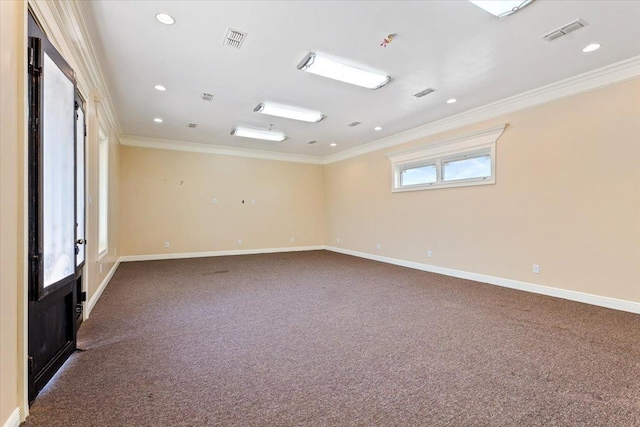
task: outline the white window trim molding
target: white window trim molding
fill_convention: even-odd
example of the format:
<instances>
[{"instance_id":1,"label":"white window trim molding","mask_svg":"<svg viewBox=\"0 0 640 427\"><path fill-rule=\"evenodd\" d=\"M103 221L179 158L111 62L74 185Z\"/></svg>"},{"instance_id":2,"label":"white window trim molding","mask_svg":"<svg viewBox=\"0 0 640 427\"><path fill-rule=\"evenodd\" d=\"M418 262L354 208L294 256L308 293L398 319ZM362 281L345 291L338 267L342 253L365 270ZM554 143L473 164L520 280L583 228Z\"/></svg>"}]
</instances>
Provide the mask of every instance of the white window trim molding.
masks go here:
<instances>
[{"instance_id":1,"label":"white window trim molding","mask_svg":"<svg viewBox=\"0 0 640 427\"><path fill-rule=\"evenodd\" d=\"M505 124L469 134L433 143L402 151L389 153L386 155L391 162L391 192L402 192L457 187L495 184L496 180L496 153L495 146L498 139L503 133L508 124ZM467 152L479 152L483 151L490 154L492 159L491 166L492 170L491 177L487 179L472 179L446 182L442 181L442 163ZM438 179L437 183L416 185L401 187L400 182L400 171L407 166L416 166L429 163L436 164Z\"/></svg>"},{"instance_id":2,"label":"white window trim molding","mask_svg":"<svg viewBox=\"0 0 640 427\"><path fill-rule=\"evenodd\" d=\"M102 129L104 129L100 124L98 131L98 225L98 243L97 247L98 251L98 256L97 260L99 261L107 255L109 251L109 227L108 229L109 221L109 163L110 165L109 141L108 134ZM102 165L103 167L101 156L102 144L106 144L106 152L107 156L106 165L106 195L102 194L101 181ZM106 237L105 235L106 243L105 248L101 248L101 236L103 231L101 225L101 214L103 211L102 203L106 201ZM104 196L107 199L103 199Z\"/></svg>"}]
</instances>

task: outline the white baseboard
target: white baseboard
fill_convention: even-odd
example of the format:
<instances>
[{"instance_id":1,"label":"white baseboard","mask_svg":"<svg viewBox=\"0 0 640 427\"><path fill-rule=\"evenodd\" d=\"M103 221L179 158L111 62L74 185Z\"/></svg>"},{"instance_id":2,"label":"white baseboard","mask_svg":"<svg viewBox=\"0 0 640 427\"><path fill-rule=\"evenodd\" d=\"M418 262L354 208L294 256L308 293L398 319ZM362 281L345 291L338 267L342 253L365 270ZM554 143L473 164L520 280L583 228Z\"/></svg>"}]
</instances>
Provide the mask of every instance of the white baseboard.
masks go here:
<instances>
[{"instance_id":1,"label":"white baseboard","mask_svg":"<svg viewBox=\"0 0 640 427\"><path fill-rule=\"evenodd\" d=\"M302 246L298 247L270 248L254 249L230 250L199 252L177 253L157 254L120 256L120 262L141 261L156 260L179 259L194 258L239 255L260 254L286 252L321 250L325 249L325 246Z\"/></svg>"},{"instance_id":2,"label":"white baseboard","mask_svg":"<svg viewBox=\"0 0 640 427\"><path fill-rule=\"evenodd\" d=\"M551 287L525 282L447 268L392 258L340 248L327 246L326 250L396 265L445 275L515 289L584 303L632 313L640 314L640 303L601 296Z\"/></svg>"},{"instance_id":3,"label":"white baseboard","mask_svg":"<svg viewBox=\"0 0 640 427\"><path fill-rule=\"evenodd\" d=\"M4 424L4 427L19 427L20 423L20 412L19 408L16 407L9 418L7 420Z\"/></svg>"},{"instance_id":4,"label":"white baseboard","mask_svg":"<svg viewBox=\"0 0 640 427\"><path fill-rule=\"evenodd\" d=\"M85 311L84 320L88 319L90 314L98 300L107 286L109 282L115 273L121 261L117 260L94 294L90 299L85 307Z\"/></svg>"}]
</instances>

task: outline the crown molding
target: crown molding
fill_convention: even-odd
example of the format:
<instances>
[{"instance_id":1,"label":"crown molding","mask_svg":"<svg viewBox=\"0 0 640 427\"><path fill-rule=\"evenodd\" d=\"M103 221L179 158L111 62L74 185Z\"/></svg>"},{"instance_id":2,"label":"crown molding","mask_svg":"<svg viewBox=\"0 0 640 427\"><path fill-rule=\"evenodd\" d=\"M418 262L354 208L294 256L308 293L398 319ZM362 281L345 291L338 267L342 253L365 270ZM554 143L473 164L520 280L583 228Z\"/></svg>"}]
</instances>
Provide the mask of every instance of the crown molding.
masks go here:
<instances>
[{"instance_id":1,"label":"crown molding","mask_svg":"<svg viewBox=\"0 0 640 427\"><path fill-rule=\"evenodd\" d=\"M89 99L89 95L92 89L96 88L101 96L101 101L98 107L107 123L120 136L121 129L111 100L106 82L98 61L98 56L92 43L87 24L78 0L64 1L29 0L29 4L37 17L45 32L54 45L66 55L71 55L69 59L75 70L79 90L85 99Z\"/></svg>"},{"instance_id":2,"label":"crown molding","mask_svg":"<svg viewBox=\"0 0 640 427\"><path fill-rule=\"evenodd\" d=\"M387 158L394 162L401 162L415 157L419 157L425 154L425 150L432 152L437 149L449 146L454 143L467 142L471 142L470 146L492 142L495 143L502 134L508 125L506 122L505 124L455 137L440 141L435 143L411 148L386 154Z\"/></svg>"},{"instance_id":3,"label":"crown molding","mask_svg":"<svg viewBox=\"0 0 640 427\"><path fill-rule=\"evenodd\" d=\"M215 145L182 141L159 139L126 135L119 138L121 145L136 147L157 149L223 155L281 161L314 164L324 164L324 157L288 153L284 153L253 149Z\"/></svg>"},{"instance_id":4,"label":"crown molding","mask_svg":"<svg viewBox=\"0 0 640 427\"><path fill-rule=\"evenodd\" d=\"M325 165L412 141L477 123L518 111L541 105L601 88L635 78L640 76L640 55L628 59L529 91L446 118L388 137L359 146L325 157Z\"/></svg>"}]
</instances>

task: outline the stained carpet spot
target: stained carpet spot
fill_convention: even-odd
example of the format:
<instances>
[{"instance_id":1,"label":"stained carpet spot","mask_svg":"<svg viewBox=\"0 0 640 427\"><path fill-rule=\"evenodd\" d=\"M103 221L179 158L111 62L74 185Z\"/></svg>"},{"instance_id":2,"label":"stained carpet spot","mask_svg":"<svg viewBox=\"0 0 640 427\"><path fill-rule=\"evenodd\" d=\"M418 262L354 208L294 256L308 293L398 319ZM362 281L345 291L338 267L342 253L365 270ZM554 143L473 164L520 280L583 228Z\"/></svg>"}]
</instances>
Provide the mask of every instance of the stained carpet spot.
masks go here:
<instances>
[{"instance_id":1,"label":"stained carpet spot","mask_svg":"<svg viewBox=\"0 0 640 427\"><path fill-rule=\"evenodd\" d=\"M226 270L222 270L213 272L202 273L202 276L206 276L218 274L228 273L230 271Z\"/></svg>"}]
</instances>

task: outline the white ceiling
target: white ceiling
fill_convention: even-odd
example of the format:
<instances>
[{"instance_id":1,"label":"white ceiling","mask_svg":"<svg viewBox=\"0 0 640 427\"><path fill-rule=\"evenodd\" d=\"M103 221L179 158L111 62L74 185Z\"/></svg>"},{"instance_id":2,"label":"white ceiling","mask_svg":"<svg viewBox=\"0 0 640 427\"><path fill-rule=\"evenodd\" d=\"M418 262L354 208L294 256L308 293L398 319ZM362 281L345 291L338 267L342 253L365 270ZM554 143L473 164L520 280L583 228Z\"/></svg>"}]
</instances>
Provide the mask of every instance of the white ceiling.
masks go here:
<instances>
[{"instance_id":1,"label":"white ceiling","mask_svg":"<svg viewBox=\"0 0 640 427\"><path fill-rule=\"evenodd\" d=\"M466 1L93 1L81 2L117 114L124 135L155 138L321 156L326 156L625 59L640 54L640 1L570 1L538 0L510 17L499 19ZM299 71L295 68L308 52L322 52L368 69L385 71L393 80L379 90L370 90ZM263 100L322 111L327 117L319 123L305 123L253 113L254 107ZM289 137L285 142L268 142L229 136L236 124L264 128L271 124ZM539 37L580 17L590 25L549 43ZM248 34L241 50L221 45L228 26ZM159 23L154 16L162 12L174 16L176 23L170 27ZM588 55L581 49L592 42L602 43L602 48ZM379 45L389 32L399 34L385 49ZM436 92L420 99L412 95L428 87L436 88ZM212 104L198 100L201 91L215 94ZM165 93L153 89L156 83L168 87ZM363 122L356 128L346 127L352 121ZM187 127L188 121L198 123L196 130ZM446 104L448 98L458 98L457 104ZM165 120L160 124L154 123L155 116ZM319 141L313 145L306 144L310 139Z\"/></svg>"}]
</instances>

